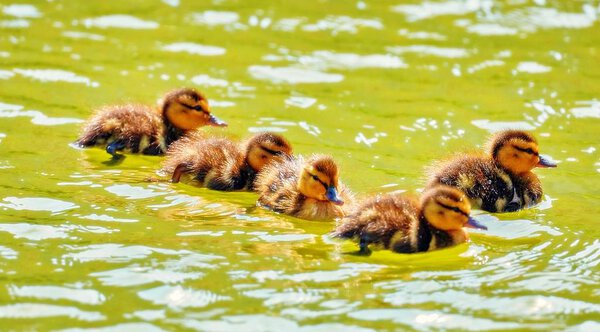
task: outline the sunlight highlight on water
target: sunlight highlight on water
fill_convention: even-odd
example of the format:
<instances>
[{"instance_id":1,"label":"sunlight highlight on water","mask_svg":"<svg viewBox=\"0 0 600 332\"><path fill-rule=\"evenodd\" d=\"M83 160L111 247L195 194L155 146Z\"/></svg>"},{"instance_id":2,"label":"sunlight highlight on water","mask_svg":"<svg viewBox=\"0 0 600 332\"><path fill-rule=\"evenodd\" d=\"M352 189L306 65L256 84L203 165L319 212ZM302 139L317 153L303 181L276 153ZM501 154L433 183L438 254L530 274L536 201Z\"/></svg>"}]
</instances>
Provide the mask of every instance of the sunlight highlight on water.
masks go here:
<instances>
[{"instance_id":1,"label":"sunlight highlight on water","mask_svg":"<svg viewBox=\"0 0 600 332\"><path fill-rule=\"evenodd\" d=\"M241 4L233 1L191 2L173 0L108 3L56 0L44 2L7 2L0 5L0 259L0 325L16 330L90 331L166 331L184 329L207 331L347 331L538 330L591 331L599 329L600 305L600 234L597 228L600 163L598 137L600 110L598 55L598 1L540 1L439 0L270 3L250 0ZM329 238L333 223L300 220L256 207L256 194L216 192L187 183L168 183L169 175L158 172L163 157L128 155L114 162L101 148L85 149L73 146L82 122L99 106L121 103L143 103L153 106L165 91L182 86L193 86L207 95L212 112L229 123L228 128L202 128L201 133L238 139L266 130L282 133L293 143L295 155L331 154L339 164L341 177L362 199L372 194L394 192L417 194L424 188L424 167L457 153L482 153L489 134L511 127L533 131L540 144L540 152L561 162L555 170L535 170L544 187L544 197L539 206L509 214L473 213L489 230L470 232L471 242L444 250L409 256L376 249L370 256L357 255L358 244Z\"/></svg>"}]
</instances>

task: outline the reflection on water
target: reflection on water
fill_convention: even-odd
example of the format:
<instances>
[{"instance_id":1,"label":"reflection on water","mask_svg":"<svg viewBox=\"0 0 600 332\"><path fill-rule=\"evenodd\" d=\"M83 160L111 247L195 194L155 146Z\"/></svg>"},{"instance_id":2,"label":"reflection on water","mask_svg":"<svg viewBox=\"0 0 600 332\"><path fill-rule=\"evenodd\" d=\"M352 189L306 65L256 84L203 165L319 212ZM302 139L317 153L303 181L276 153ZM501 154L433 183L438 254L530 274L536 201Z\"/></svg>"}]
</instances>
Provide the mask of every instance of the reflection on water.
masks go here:
<instances>
[{"instance_id":1,"label":"reflection on water","mask_svg":"<svg viewBox=\"0 0 600 332\"><path fill-rule=\"evenodd\" d=\"M75 73L63 70L55 69L25 69L15 68L13 72L22 76L45 82L53 82L60 81L72 83L80 83L94 87L98 87L99 83L91 81L89 78L75 74Z\"/></svg>"},{"instance_id":2,"label":"reflection on water","mask_svg":"<svg viewBox=\"0 0 600 332\"><path fill-rule=\"evenodd\" d=\"M176 0L108 4L57 0L29 4L9 1L0 6L0 253L0 324L16 330L111 331L165 331L184 329L207 331L261 331L536 330L597 331L600 308L600 234L597 229L600 165L597 122L600 118L598 52L598 1L516 1L458 0L375 2L281 3L216 1L195 3ZM471 231L471 243L426 254L402 255L376 250L369 257L357 255L357 244L329 239L332 223L302 221L256 207L256 194L215 192L187 184L162 182L167 176L157 173L162 157L129 156L117 165L107 166L104 150L72 148L81 122L98 106L112 103L151 101L173 87L190 85L205 92L215 113L230 123L229 128L202 128L203 133L240 138L265 130L285 133L298 154L329 153L339 161L343 178L360 196L393 191L415 193L423 187L423 167L452 153L483 150L489 134L509 127L534 131L544 152L563 162L554 171L536 170L544 186L545 199L539 206L516 213L497 215L476 211L488 231Z\"/></svg>"},{"instance_id":3,"label":"reflection on water","mask_svg":"<svg viewBox=\"0 0 600 332\"><path fill-rule=\"evenodd\" d=\"M16 17L25 18L37 18L43 16L36 7L32 5L26 4L13 4L9 5L3 7L2 12L3 14Z\"/></svg>"},{"instance_id":4,"label":"reflection on water","mask_svg":"<svg viewBox=\"0 0 600 332\"><path fill-rule=\"evenodd\" d=\"M303 84L310 83L335 83L343 80L344 76L340 74L327 73L315 70L292 67L276 67L255 65L248 68L249 72L253 77L257 79L270 81L273 83Z\"/></svg>"},{"instance_id":5,"label":"reflection on water","mask_svg":"<svg viewBox=\"0 0 600 332\"><path fill-rule=\"evenodd\" d=\"M166 45L161 49L171 52L185 52L191 54L207 56L214 56L221 55L225 54L226 50L220 47L197 44L188 42L180 42Z\"/></svg>"},{"instance_id":6,"label":"reflection on water","mask_svg":"<svg viewBox=\"0 0 600 332\"><path fill-rule=\"evenodd\" d=\"M94 18L86 18L81 22L84 26L88 28L92 27L105 28L113 28L136 29L156 29L160 26L157 22L146 20L141 19L133 16L121 14L116 14L112 15L108 15Z\"/></svg>"}]
</instances>

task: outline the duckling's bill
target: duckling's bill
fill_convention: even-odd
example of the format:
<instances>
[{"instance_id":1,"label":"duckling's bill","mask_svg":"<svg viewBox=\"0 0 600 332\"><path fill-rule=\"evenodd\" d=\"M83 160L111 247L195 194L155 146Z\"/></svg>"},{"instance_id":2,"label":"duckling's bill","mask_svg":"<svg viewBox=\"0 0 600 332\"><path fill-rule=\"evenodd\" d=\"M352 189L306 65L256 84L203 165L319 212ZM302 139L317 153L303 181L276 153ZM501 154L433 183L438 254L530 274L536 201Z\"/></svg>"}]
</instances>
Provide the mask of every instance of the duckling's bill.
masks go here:
<instances>
[{"instance_id":1,"label":"duckling's bill","mask_svg":"<svg viewBox=\"0 0 600 332\"><path fill-rule=\"evenodd\" d=\"M489 228L475 219L471 217L469 217L467 223L464 225L469 228L470 228L486 230Z\"/></svg>"},{"instance_id":2,"label":"duckling's bill","mask_svg":"<svg viewBox=\"0 0 600 332\"><path fill-rule=\"evenodd\" d=\"M228 124L211 114L209 119L209 123L211 126L224 127L228 126Z\"/></svg>"},{"instance_id":3,"label":"duckling's bill","mask_svg":"<svg viewBox=\"0 0 600 332\"><path fill-rule=\"evenodd\" d=\"M327 189L326 194L326 198L331 202L337 205L343 205L344 203L345 202L341 199L340 198L337 192L337 189L333 186L329 186Z\"/></svg>"},{"instance_id":4,"label":"duckling's bill","mask_svg":"<svg viewBox=\"0 0 600 332\"><path fill-rule=\"evenodd\" d=\"M546 156L539 155L539 161L536 167L545 168L553 168L557 167L557 163Z\"/></svg>"}]
</instances>

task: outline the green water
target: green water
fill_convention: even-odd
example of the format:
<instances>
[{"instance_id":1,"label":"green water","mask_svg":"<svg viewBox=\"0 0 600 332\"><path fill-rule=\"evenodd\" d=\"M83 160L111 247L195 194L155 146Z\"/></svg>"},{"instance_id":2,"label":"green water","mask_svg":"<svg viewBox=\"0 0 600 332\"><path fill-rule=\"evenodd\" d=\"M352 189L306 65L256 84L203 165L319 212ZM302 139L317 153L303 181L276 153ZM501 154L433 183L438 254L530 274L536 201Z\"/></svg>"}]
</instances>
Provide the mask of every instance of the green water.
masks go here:
<instances>
[{"instance_id":1,"label":"green water","mask_svg":"<svg viewBox=\"0 0 600 332\"><path fill-rule=\"evenodd\" d=\"M104 328L125 330L278 331L469 330L600 330L600 231L598 226L600 189L600 65L599 1L401 1L136 1L30 1L28 5L0 0L0 330L46 330ZM532 130L540 140L541 152L561 162L557 169L538 171L547 196L538 207L512 214L478 216L490 229L486 232L474 232L471 243L427 254L403 255L380 251L369 257L352 256L355 244L334 242L324 236L334 225L281 216L255 207L256 194L215 192L187 185L144 182L156 173L161 157L129 156L119 165L106 165L107 154L99 149L78 150L69 146L94 107L125 101L153 103L168 89L193 85L207 94L217 115L231 124L227 129L210 129L206 132L240 138L264 129L283 132L299 154L330 153L340 162L343 180L358 194L421 189L424 166L453 152L479 149L492 131L509 126Z\"/></svg>"}]
</instances>

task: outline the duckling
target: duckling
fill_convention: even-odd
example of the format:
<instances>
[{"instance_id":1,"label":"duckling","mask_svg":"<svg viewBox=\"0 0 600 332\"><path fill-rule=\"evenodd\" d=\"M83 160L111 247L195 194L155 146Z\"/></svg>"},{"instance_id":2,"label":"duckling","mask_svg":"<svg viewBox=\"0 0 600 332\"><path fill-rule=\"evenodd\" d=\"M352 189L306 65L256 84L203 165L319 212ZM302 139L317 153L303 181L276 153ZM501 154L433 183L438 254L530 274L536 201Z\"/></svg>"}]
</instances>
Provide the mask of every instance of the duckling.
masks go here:
<instances>
[{"instance_id":1,"label":"duckling","mask_svg":"<svg viewBox=\"0 0 600 332\"><path fill-rule=\"evenodd\" d=\"M166 155L163 171L172 174L172 182L179 182L183 174L191 175L194 181L210 189L226 191L252 189L255 177L269 162L281 160L292 155L292 146L283 136L273 133L265 132L254 135L244 144L240 144L225 138L205 138L198 134L194 135L189 135L172 144Z\"/></svg>"},{"instance_id":2,"label":"duckling","mask_svg":"<svg viewBox=\"0 0 600 332\"><path fill-rule=\"evenodd\" d=\"M459 188L466 193L474 207L491 212L510 212L532 206L540 202L543 193L540 181L531 170L536 167L557 167L556 163L540 155L538 144L534 136L528 132L517 130L504 130L492 136L489 145L489 156L467 154L459 155L439 165L431 167L427 186L429 187L439 184L444 184Z\"/></svg>"},{"instance_id":3,"label":"duckling","mask_svg":"<svg viewBox=\"0 0 600 332\"><path fill-rule=\"evenodd\" d=\"M258 204L275 211L305 219L316 220L332 219L344 216L345 210L341 208L344 203L352 200L352 193L339 181L339 170L332 157L324 155L314 155L305 161L301 158L289 158L277 163L271 163L258 174L255 184L255 189L260 195Z\"/></svg>"},{"instance_id":4,"label":"duckling","mask_svg":"<svg viewBox=\"0 0 600 332\"><path fill-rule=\"evenodd\" d=\"M358 240L361 253L368 253L370 244L378 245L398 253L408 253L423 252L448 247L468 241L470 236L462 227L472 227L482 229L487 228L469 216L471 208L468 198L461 191L448 186L438 185L426 191L419 202L414 198L398 194L389 194L373 197L356 206L352 213L343 219L336 229L331 233L333 237Z\"/></svg>"},{"instance_id":5,"label":"duckling","mask_svg":"<svg viewBox=\"0 0 600 332\"><path fill-rule=\"evenodd\" d=\"M165 153L169 145L180 138L185 134L205 125L220 126L228 125L211 114L207 99L199 92L191 88L184 88L169 92L163 98L159 109L154 109L150 106L133 104L106 106L99 109L86 123L83 127L82 132L76 143L82 147L97 146L105 146L107 152L115 158L119 156L116 152L127 149L133 153L140 153L150 155L161 155Z\"/></svg>"}]
</instances>

